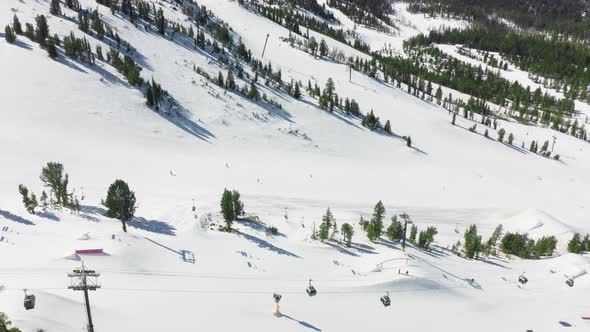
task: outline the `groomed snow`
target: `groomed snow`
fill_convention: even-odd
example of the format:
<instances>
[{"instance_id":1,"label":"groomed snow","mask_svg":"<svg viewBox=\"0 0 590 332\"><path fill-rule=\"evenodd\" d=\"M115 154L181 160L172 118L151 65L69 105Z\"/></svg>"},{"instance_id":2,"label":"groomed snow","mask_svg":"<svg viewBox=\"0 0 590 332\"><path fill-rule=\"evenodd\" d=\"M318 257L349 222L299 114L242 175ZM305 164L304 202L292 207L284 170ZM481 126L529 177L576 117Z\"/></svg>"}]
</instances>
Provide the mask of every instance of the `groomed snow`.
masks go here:
<instances>
[{"instance_id":1,"label":"groomed snow","mask_svg":"<svg viewBox=\"0 0 590 332\"><path fill-rule=\"evenodd\" d=\"M314 58L279 41L289 31L240 7L236 1L201 0L213 13L229 23L255 55L262 52L265 33L271 34L265 58L282 71L283 80L317 81L321 87L332 76L339 96L355 97L364 112L372 109L384 121L389 119L396 135L411 135L415 148L407 148L403 139L366 131L356 119L319 110L307 96L304 103L265 89L284 105L284 111L270 110L205 82L192 70L193 64L215 74L220 68L206 56L151 33L143 32L99 5L104 20L141 53L144 79L153 77L188 109L188 119L180 122L147 110L142 92L128 86L114 69L103 62L92 68L69 60L51 61L39 47L22 36L17 47L0 39L1 102L0 145L3 172L0 181L0 270L0 309L24 330L79 331L86 327L82 293L69 290L66 274L81 263L72 255L76 249L104 249L105 255L79 255L86 265L101 272L102 289L90 294L96 331L230 331L238 329L252 331L378 331L392 326L409 331L440 330L465 331L585 331L590 326L579 317L590 315L585 296L590 287L589 256L565 254L561 237L558 256L531 262L503 257L470 262L447 251L471 224L477 224L485 239L500 222L508 229L569 238L572 231L589 232L587 198L590 156L587 143L550 130L501 121L499 126L516 135L516 141L545 140L555 135L562 162L547 159L497 142L469 132L470 121L460 119L451 127L449 114L437 105L428 104L386 84L355 73L351 83L344 65ZM432 253L412 248L402 254L397 243L369 243L358 224L361 215L367 218L378 199L387 204L387 226L392 215L407 211L421 230L432 224L439 230ZM38 174L47 161L62 162L70 176L70 187L85 195L81 214L50 210L30 216L23 207L16 187L22 183L38 194L42 189ZM127 235L121 232L120 222L104 217L104 208L99 204L111 182L118 178L128 181L140 203ZM223 188L240 189L248 214L259 216L264 224L236 222L238 233L228 234L205 227L209 222L220 223L219 202ZM327 207L332 209L339 225L347 221L355 226L353 249L308 239ZM7 0L0 2L0 24L8 24L16 12L24 25L39 13L48 14L48 1ZM50 17L50 30L62 36L72 31L81 36L75 24L63 18ZM26 312L22 305L24 287L37 296L37 308ZM280 318L273 316L273 292L283 293ZM195 254L195 264L182 261L179 250L189 250ZM310 299L304 291L311 277L319 295ZM378 299L390 290L392 306L384 309ZM531 282L519 289L515 280L525 271ZM282 234L272 237L265 235L265 226L275 225ZM575 278L575 288L566 287L564 274ZM167 17L183 17L164 3ZM310 140L287 133L291 130L305 133ZM95 1L82 0L83 6L96 7ZM195 199L198 219L190 210ZM357 52L340 44L346 54Z\"/></svg>"}]
</instances>

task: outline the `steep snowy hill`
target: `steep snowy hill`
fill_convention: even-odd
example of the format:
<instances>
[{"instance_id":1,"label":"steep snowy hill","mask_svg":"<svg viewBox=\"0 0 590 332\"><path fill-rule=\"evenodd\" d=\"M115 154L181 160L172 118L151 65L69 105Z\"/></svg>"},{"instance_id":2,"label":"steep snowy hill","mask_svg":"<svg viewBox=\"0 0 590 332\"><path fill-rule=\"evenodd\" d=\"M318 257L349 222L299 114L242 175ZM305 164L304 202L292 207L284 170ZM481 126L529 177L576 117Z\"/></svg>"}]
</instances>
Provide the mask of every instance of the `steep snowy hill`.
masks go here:
<instances>
[{"instance_id":1,"label":"steep snowy hill","mask_svg":"<svg viewBox=\"0 0 590 332\"><path fill-rule=\"evenodd\" d=\"M322 110L306 90L299 100L259 78L258 89L280 104L282 108L229 91L206 79L228 71L223 62L175 34L162 35L92 0L80 0L82 8L98 9L102 21L135 49L127 54L141 67L144 80L154 79L178 102L178 115L147 108L144 87L135 87L105 59L91 65L66 57L61 46L59 59L53 61L39 45L21 34L13 45L0 38L1 97L0 148L3 153L0 194L0 309L25 331L79 331L85 324L82 294L68 290L66 274L81 262L101 273L102 288L90 295L97 331L192 331L197 327L212 331L248 330L315 331L375 331L393 324L405 330L555 331L569 325L581 331L589 327L580 317L589 313L582 296L590 288L589 257L564 253L572 232L588 232L588 143L549 129L499 119L499 127L515 135L514 146L497 142L497 130L490 129L489 138L468 131L475 122L459 117L454 127L446 109L407 94L404 89L354 71L350 81L347 63L313 56L289 44L289 30L233 0L199 0L215 18L227 22L236 40L241 40L254 57L282 72L282 82L299 81L323 87L331 77L340 98L355 98L364 114L372 110L384 122L390 120L393 135L367 129L359 117ZM558 235L559 257L535 261L501 258L470 260L455 256L450 250L470 224L476 224L486 239L499 223L512 231L525 231L536 237ZM421 230L431 225L439 229L432 252L412 246L404 253L397 244L384 239L371 243L358 223L360 216L370 220L372 206L380 199L387 205L386 227L394 214L408 213ZM44 189L38 177L42 167L49 161L62 162L70 176L70 188L83 197L80 214L49 208L31 216L22 205L17 185L24 184L38 194ZM0 24L9 24L16 14L23 24L42 14L47 16L50 32L62 40L72 32L107 52L113 41L80 32L76 12L61 3L63 15L49 15L50 0L5 0L0 2ZM358 36L376 50L384 45L400 51L403 39L442 25L463 26L465 22L430 19L408 13L403 4L394 5L401 31L389 34L358 26ZM136 193L139 207L126 235L117 221L106 217L101 202L114 179L125 179ZM259 217L235 223L236 233L219 232L219 202L224 188L240 189L248 215ZM340 224L348 222L356 229L351 249L336 241L319 242L309 238L329 206ZM519 147L533 139L543 141L556 136L561 161L545 158ZM200 31L175 2L147 1L170 20ZM309 32L349 57L370 59L368 55L325 35ZM37 308L24 311L22 288L37 295ZM283 294L281 318L274 317L273 291ZM104 255L73 255L76 249L104 248ZM355 24L342 13L333 9L340 26L349 29ZM310 299L304 291L311 277L319 295ZM378 299L389 290L392 306L384 309ZM518 276L526 271L531 283L517 288ZM195 263L183 261L181 249L194 253ZM564 274L577 280L575 288L566 287ZM244 66L244 76L255 76L251 69ZM278 235L268 235L271 225L278 229ZM252 80L236 79L240 88ZM411 136L413 147L408 147L404 136ZM190 210L195 203L197 216Z\"/></svg>"}]
</instances>

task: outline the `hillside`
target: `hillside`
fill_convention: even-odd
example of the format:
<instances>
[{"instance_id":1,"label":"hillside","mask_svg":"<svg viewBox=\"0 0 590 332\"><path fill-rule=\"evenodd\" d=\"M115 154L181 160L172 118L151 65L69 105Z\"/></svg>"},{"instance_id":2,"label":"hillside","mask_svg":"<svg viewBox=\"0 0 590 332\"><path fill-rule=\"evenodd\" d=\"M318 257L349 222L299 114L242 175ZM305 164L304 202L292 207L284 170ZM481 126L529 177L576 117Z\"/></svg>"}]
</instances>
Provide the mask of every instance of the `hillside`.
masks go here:
<instances>
[{"instance_id":1,"label":"hillside","mask_svg":"<svg viewBox=\"0 0 590 332\"><path fill-rule=\"evenodd\" d=\"M190 2L147 1L150 13L161 11L168 23L163 35L152 21L132 16L90 0L80 0L80 8L97 9L101 22L119 37L80 31L78 13L61 2L61 15L50 15L50 1L8 0L0 2L0 23L7 25L16 14L23 25L45 14L50 32L62 41L54 61L39 44L20 34L13 45L0 38L0 71L3 75L0 130L0 148L5 156L0 184L0 257L0 307L22 331L78 331L86 326L82 292L69 291L67 273L82 263L100 273L101 288L90 295L96 331L193 331L196 325L210 331L252 330L311 331L375 331L392 324L411 331L437 329L463 331L527 330L544 331L587 329L588 308L583 303L583 293L590 288L589 255L567 254L567 242L575 232L588 233L589 142L545 126L498 115L496 128L480 125L476 134L468 130L482 118L454 117L442 106L407 93L408 85L387 81L381 68L369 75L359 66L349 71L349 59L371 60L374 55L363 51L362 43L381 54L407 55L402 42L440 27L465 28L467 21L428 17L408 12L406 3L393 5L389 32L356 23L354 17L320 0L336 19L331 22L300 6L294 10L345 34L320 32L300 26L300 35L264 15L258 1L199 0L196 6ZM456 255L450 249L473 223L486 240L500 223L509 231L528 232L533 239L555 234L558 240L556 255L532 261L502 255L472 261ZM406 252L384 237L371 243L359 223L359 218L370 219L374 204L381 199L386 204L386 228L395 214L408 213L420 230L433 225L439 230L430 251L411 244ZM47 207L28 214L17 191L19 183L36 193L46 190L38 176L49 161L61 162L69 176L69 187L81 200L80 212ZM67 55L62 42L71 33L87 40L94 55L98 44L106 54L118 39L125 42L117 49L141 68L142 84L132 84L112 60L94 58L94 65ZM102 201L114 179L124 179L136 193L138 207L125 234L118 220L107 217ZM322 242L311 238L328 206L339 224L350 223L355 231L350 249L337 240ZM234 233L221 232L220 200L224 188L240 190L248 218L234 222ZM336 95L358 101L359 115L338 107L332 112L322 105L322 98L307 90L308 84L324 88L332 78ZM554 139L559 160L531 152L520 145ZM308 43L308 36L324 41L334 56L314 56L290 37ZM146 105L147 85L153 78L167 93L158 109ZM37 295L36 309L27 311L22 306L23 288ZM261 65L273 67L268 75L236 50L240 42ZM234 90L216 83L219 72L225 80L231 70L238 87ZM180 28L204 34L205 46L196 45ZM281 318L274 317L273 293L282 293ZM513 145L496 141L501 128L515 136ZM104 255L73 255L76 249L103 248ZM583 122L589 104L576 100L577 118ZM466 101L470 96L442 85L443 93ZM310 277L319 293L312 298L304 294ZM371 110L382 125L371 129L366 121ZM254 85L261 95L257 100L240 91ZM392 306L384 309L378 299L390 291ZM194 252L195 263L183 261L181 250ZM186 10L206 6L195 21ZM531 282L519 288L517 279L525 271ZM286 90L301 81L301 98ZM507 77L525 84L526 71ZM566 287L564 275L576 278L575 288ZM437 45L453 56L459 57L451 46ZM232 42L214 47L227 34ZM381 128L389 120L391 134Z\"/></svg>"}]
</instances>

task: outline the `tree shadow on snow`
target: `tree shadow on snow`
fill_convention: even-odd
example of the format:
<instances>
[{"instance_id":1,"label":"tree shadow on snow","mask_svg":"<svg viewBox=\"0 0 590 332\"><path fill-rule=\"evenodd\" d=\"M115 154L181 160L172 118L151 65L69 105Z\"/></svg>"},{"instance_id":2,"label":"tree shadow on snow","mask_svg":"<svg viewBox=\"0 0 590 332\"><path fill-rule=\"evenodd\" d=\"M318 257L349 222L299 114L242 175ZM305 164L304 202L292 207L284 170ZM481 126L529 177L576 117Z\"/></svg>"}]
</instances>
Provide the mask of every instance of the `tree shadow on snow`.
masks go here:
<instances>
[{"instance_id":1,"label":"tree shadow on snow","mask_svg":"<svg viewBox=\"0 0 590 332\"><path fill-rule=\"evenodd\" d=\"M156 111L154 112L180 129L191 135L196 137L208 143L210 139L214 139L216 136L208 130L195 122L189 118L191 112L187 109L179 104L180 103L175 102L175 106L179 108L175 114L167 113L160 111Z\"/></svg>"},{"instance_id":2,"label":"tree shadow on snow","mask_svg":"<svg viewBox=\"0 0 590 332\"><path fill-rule=\"evenodd\" d=\"M484 263L492 265L503 268L504 269L511 269L511 268L502 264L496 262L490 259L488 259L480 257L479 260Z\"/></svg>"},{"instance_id":3,"label":"tree shadow on snow","mask_svg":"<svg viewBox=\"0 0 590 332\"><path fill-rule=\"evenodd\" d=\"M337 249L340 252L351 256L358 257L359 255L344 247L343 247L336 243L333 243L330 241L323 242L332 247Z\"/></svg>"},{"instance_id":4,"label":"tree shadow on snow","mask_svg":"<svg viewBox=\"0 0 590 332\"><path fill-rule=\"evenodd\" d=\"M322 331L322 330L306 322L295 319L285 314L280 314L280 317L283 317L293 321L296 322L304 327L305 327L314 331Z\"/></svg>"},{"instance_id":5,"label":"tree shadow on snow","mask_svg":"<svg viewBox=\"0 0 590 332\"><path fill-rule=\"evenodd\" d=\"M280 255L284 255L293 257L298 258L302 258L299 256L291 252L276 246L272 244L265 240L259 238L255 236L241 232L238 232L238 235L256 244L258 247L272 251Z\"/></svg>"},{"instance_id":6,"label":"tree shadow on snow","mask_svg":"<svg viewBox=\"0 0 590 332\"><path fill-rule=\"evenodd\" d=\"M176 228L164 222L156 220L148 220L142 217L136 217L127 221L127 225L131 227L154 233L162 234L164 235L175 236Z\"/></svg>"},{"instance_id":7,"label":"tree shadow on snow","mask_svg":"<svg viewBox=\"0 0 590 332\"><path fill-rule=\"evenodd\" d=\"M0 217L2 217L8 220L9 220L26 225L36 225L32 221L11 213L11 212L0 210Z\"/></svg>"},{"instance_id":8,"label":"tree shadow on snow","mask_svg":"<svg viewBox=\"0 0 590 332\"><path fill-rule=\"evenodd\" d=\"M241 225L248 227L256 231L268 234L270 231L269 227L263 223L252 220L245 218L247 219L237 219L236 222ZM278 232L272 236L275 236L285 237L287 236L283 233L276 231Z\"/></svg>"},{"instance_id":9,"label":"tree shadow on snow","mask_svg":"<svg viewBox=\"0 0 590 332\"><path fill-rule=\"evenodd\" d=\"M44 210L36 214L40 217L55 221L60 221L60 218L52 212L50 211Z\"/></svg>"},{"instance_id":10,"label":"tree shadow on snow","mask_svg":"<svg viewBox=\"0 0 590 332\"><path fill-rule=\"evenodd\" d=\"M95 222L99 222L100 220L98 216L106 216L106 209L96 206L82 205L80 208L79 216L85 219Z\"/></svg>"}]
</instances>

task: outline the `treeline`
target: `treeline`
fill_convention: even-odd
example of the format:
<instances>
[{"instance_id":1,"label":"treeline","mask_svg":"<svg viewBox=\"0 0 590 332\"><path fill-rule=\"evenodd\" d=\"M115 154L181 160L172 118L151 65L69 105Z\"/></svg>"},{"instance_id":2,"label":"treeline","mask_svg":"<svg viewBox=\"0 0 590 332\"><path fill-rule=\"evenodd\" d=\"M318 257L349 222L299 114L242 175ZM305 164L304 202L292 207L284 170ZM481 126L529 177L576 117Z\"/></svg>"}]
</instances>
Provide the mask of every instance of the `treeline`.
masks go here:
<instances>
[{"instance_id":1,"label":"treeline","mask_svg":"<svg viewBox=\"0 0 590 332\"><path fill-rule=\"evenodd\" d=\"M416 13L422 13L432 16L442 16L468 20L476 22L486 22L492 13L507 19L524 28L531 28L554 31L565 35L583 39L590 39L590 22L586 18L590 9L586 0L523 0L519 1L507 0L410 0L409 11Z\"/></svg>"},{"instance_id":2,"label":"treeline","mask_svg":"<svg viewBox=\"0 0 590 332\"><path fill-rule=\"evenodd\" d=\"M397 87L401 88L402 83L407 86L408 92L417 96L422 95L422 99L427 98L431 100L432 92L431 83L436 83L503 107L510 108L512 115L517 115L528 120L542 123L547 125L551 124L557 129L566 132L570 124L564 119L574 114L574 102L569 99L558 99L543 92L539 89L533 91L517 82L511 82L503 78L498 72L473 66L445 54L437 48L432 47L420 48L413 48L407 47L408 58L397 56L378 56L384 74L392 82L397 82ZM488 116L490 111L488 107L472 108L477 113Z\"/></svg>"},{"instance_id":3,"label":"treeline","mask_svg":"<svg viewBox=\"0 0 590 332\"><path fill-rule=\"evenodd\" d=\"M389 32L391 27L396 27L389 15L393 13L393 9L389 0L328 0L328 6L336 8L344 13L356 23L365 25L384 32Z\"/></svg>"},{"instance_id":4,"label":"treeline","mask_svg":"<svg viewBox=\"0 0 590 332\"><path fill-rule=\"evenodd\" d=\"M463 254L466 258L476 259L482 256L497 256L499 251L507 255L511 255L526 259L537 259L543 256L551 256L556 249L557 239L553 236L544 236L536 241L530 238L527 233L508 232L504 233L503 227L500 223L496 228L488 240L483 241L482 236L478 234L477 225L471 225L465 232L463 237L464 242L459 241L453 245L452 251L460 255Z\"/></svg>"},{"instance_id":5,"label":"treeline","mask_svg":"<svg viewBox=\"0 0 590 332\"><path fill-rule=\"evenodd\" d=\"M479 25L469 29L446 29L439 31L432 31L427 35L420 35L408 41L407 45L412 47L429 45L433 43L454 44L460 44L474 49L497 52L521 69L544 78L544 84L563 92L568 99L579 99L590 102L590 71L585 70L590 62L590 46L586 43L576 42L557 35L548 36L536 33L530 34L514 32L501 23L492 20L490 24Z\"/></svg>"},{"instance_id":6,"label":"treeline","mask_svg":"<svg viewBox=\"0 0 590 332\"><path fill-rule=\"evenodd\" d=\"M345 30L332 28L328 23L319 20L311 16L299 13L291 8L282 6L272 6L254 1L239 0L240 3L247 8L255 11L261 15L282 26L288 29L292 32L306 38L309 38L309 29L332 38L358 50L365 53L369 53L370 49L369 45L349 34ZM301 27L308 28L305 34L301 31ZM351 43L350 39L354 40Z\"/></svg>"},{"instance_id":7,"label":"treeline","mask_svg":"<svg viewBox=\"0 0 590 332\"><path fill-rule=\"evenodd\" d=\"M583 252L590 252L590 235L586 234L583 239L580 233L575 233L572 238L568 243L568 247L567 248L568 252L573 253L579 254Z\"/></svg>"},{"instance_id":8,"label":"treeline","mask_svg":"<svg viewBox=\"0 0 590 332\"><path fill-rule=\"evenodd\" d=\"M336 23L337 21L332 12L326 9L325 4L320 5L316 0L288 0L292 5L296 5L317 15L331 22Z\"/></svg>"}]
</instances>

